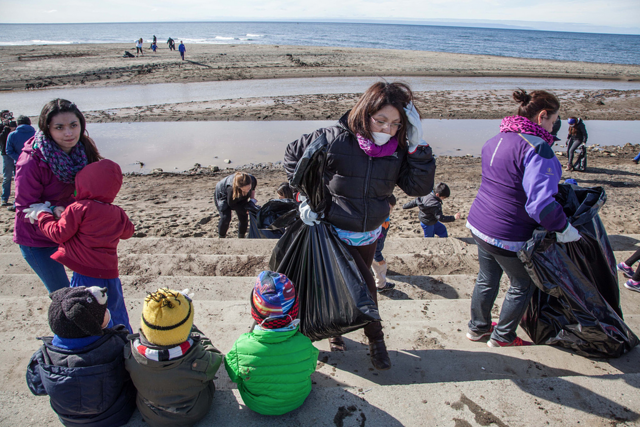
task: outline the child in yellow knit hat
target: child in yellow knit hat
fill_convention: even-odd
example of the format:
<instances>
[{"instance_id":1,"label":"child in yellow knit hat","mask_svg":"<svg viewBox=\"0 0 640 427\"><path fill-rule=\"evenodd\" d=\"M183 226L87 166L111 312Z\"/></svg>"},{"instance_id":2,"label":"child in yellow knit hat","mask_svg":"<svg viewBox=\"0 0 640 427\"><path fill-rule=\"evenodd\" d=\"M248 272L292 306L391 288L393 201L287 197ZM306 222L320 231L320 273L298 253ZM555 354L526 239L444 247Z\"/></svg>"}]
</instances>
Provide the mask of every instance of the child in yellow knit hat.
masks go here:
<instances>
[{"instance_id":1,"label":"child in yellow knit hat","mask_svg":"<svg viewBox=\"0 0 640 427\"><path fill-rule=\"evenodd\" d=\"M222 355L200 331L193 325L194 313L193 303L186 291L180 292L167 289L160 289L145 298L141 319L140 333L130 337L130 346L125 347L125 365L138 391L137 406L146 423L151 427L170 426L191 426L205 417L210 408L215 390L213 379L223 359Z\"/></svg>"}]
</instances>

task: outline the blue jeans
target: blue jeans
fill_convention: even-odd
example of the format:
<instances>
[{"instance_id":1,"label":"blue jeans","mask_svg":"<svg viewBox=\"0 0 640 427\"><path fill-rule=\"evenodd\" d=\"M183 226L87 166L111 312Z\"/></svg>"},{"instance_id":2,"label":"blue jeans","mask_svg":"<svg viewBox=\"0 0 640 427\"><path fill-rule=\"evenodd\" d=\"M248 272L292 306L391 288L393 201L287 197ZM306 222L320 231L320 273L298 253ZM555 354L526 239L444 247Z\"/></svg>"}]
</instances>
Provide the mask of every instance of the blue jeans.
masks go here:
<instances>
[{"instance_id":1,"label":"blue jeans","mask_svg":"<svg viewBox=\"0 0 640 427\"><path fill-rule=\"evenodd\" d=\"M440 222L438 222L433 225L429 226L422 223L421 222L421 226L424 232L424 238L432 238L435 234L439 237L444 238L448 237L448 234L446 226Z\"/></svg>"},{"instance_id":2,"label":"blue jeans","mask_svg":"<svg viewBox=\"0 0 640 427\"><path fill-rule=\"evenodd\" d=\"M59 246L51 247L32 247L19 245L23 257L38 276L44 284L49 293L65 287L69 287L70 283L63 265L50 258L57 250Z\"/></svg>"},{"instance_id":3,"label":"blue jeans","mask_svg":"<svg viewBox=\"0 0 640 427\"><path fill-rule=\"evenodd\" d=\"M475 332L480 333L489 331L491 326L491 310L498 294L500 286L500 280L504 271L510 279L510 286L503 302L498 323L491 336L492 339L504 342L511 342L517 337L516 330L523 315L529 304L535 286L521 261L516 257L507 257L491 254L478 245L479 271L472 297L471 306L471 319L468 324L469 329Z\"/></svg>"},{"instance_id":4,"label":"blue jeans","mask_svg":"<svg viewBox=\"0 0 640 427\"><path fill-rule=\"evenodd\" d=\"M12 180L15 170L15 164L14 159L7 155L2 155L3 159L3 170L2 193L1 198L3 202L7 202L10 196L11 190L11 184Z\"/></svg>"},{"instance_id":5,"label":"blue jeans","mask_svg":"<svg viewBox=\"0 0 640 427\"><path fill-rule=\"evenodd\" d=\"M636 157L635 156L633 160L636 161L640 161L640 153L638 153L638 155Z\"/></svg>"},{"instance_id":6,"label":"blue jeans","mask_svg":"<svg viewBox=\"0 0 640 427\"><path fill-rule=\"evenodd\" d=\"M107 306L110 312L113 325L125 325L131 333L132 332L126 307L124 300L121 282L119 278L113 279L107 279L93 278L74 272L71 281L71 287L76 287L83 286L88 287L95 286L101 288L107 288Z\"/></svg>"}]
</instances>

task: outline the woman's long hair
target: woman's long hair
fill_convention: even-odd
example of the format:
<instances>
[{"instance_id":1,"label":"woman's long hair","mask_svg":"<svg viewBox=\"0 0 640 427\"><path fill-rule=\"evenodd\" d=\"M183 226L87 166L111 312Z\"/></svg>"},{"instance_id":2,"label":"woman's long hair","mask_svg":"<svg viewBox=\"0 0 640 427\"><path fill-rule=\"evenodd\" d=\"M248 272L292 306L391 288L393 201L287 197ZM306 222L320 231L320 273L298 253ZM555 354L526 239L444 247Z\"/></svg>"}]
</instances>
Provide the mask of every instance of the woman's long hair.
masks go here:
<instances>
[{"instance_id":1,"label":"woman's long hair","mask_svg":"<svg viewBox=\"0 0 640 427\"><path fill-rule=\"evenodd\" d=\"M242 172L236 172L233 181L233 200L238 199L244 196L241 191L241 187L252 184L251 176L249 174Z\"/></svg>"},{"instance_id":2,"label":"woman's long hair","mask_svg":"<svg viewBox=\"0 0 640 427\"><path fill-rule=\"evenodd\" d=\"M94 142L89 136L86 130L86 121L84 116L75 104L67 100L58 98L46 103L40 114L38 124L39 128L49 140L54 141L49 130L49 126L54 116L63 113L72 113L78 118L81 127L81 131L79 140L84 146L89 164L103 159L98 150Z\"/></svg>"},{"instance_id":3,"label":"woman's long hair","mask_svg":"<svg viewBox=\"0 0 640 427\"><path fill-rule=\"evenodd\" d=\"M404 149L407 145L407 129L408 121L404 109L409 103L413 101L413 95L411 90L408 85L398 82L389 83L385 82L377 82L365 91L349 114L348 119L348 124L351 131L372 141L371 122L370 117L384 107L388 105L392 106L397 109L400 115L402 125L395 135L398 140L399 146Z\"/></svg>"}]
</instances>

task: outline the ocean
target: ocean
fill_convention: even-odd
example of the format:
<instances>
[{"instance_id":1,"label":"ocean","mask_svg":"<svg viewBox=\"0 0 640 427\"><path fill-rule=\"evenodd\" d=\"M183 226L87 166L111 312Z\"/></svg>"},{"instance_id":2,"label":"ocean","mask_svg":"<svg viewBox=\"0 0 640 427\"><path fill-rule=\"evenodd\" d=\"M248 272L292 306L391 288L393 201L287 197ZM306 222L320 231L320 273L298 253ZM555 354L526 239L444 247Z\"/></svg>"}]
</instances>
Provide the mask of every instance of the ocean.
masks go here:
<instances>
[{"instance_id":1,"label":"ocean","mask_svg":"<svg viewBox=\"0 0 640 427\"><path fill-rule=\"evenodd\" d=\"M155 34L159 44L164 44L169 37L187 44L199 43L220 44L260 44L322 46L433 51L469 54L480 54L512 57L640 65L640 35L625 35L502 29L414 25L329 23L226 22L166 22L162 23L102 23L80 24L0 24L0 46L46 44L129 43L141 37L148 43Z\"/></svg>"}]
</instances>

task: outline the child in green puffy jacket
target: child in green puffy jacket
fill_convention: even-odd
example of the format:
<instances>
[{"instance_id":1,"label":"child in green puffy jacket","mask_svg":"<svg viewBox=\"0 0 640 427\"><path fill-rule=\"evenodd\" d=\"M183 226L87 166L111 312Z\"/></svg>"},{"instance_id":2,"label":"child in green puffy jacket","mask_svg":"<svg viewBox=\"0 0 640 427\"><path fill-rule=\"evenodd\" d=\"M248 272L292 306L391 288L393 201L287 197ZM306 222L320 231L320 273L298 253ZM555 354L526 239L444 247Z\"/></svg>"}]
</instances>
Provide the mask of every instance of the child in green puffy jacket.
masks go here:
<instances>
[{"instance_id":1,"label":"child in green puffy jacket","mask_svg":"<svg viewBox=\"0 0 640 427\"><path fill-rule=\"evenodd\" d=\"M252 292L251 305L251 313L257 324L251 332L241 335L225 358L225 367L232 381L238 384L239 391L246 406L254 411L264 415L282 415L301 406L311 390L311 382L310 375L315 371L319 351L312 345L311 341L298 330L298 302L294 287L290 280L284 275L269 271L264 271L259 274Z\"/></svg>"}]
</instances>

